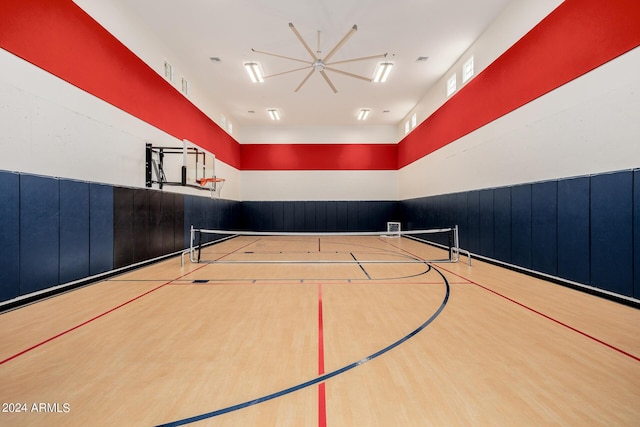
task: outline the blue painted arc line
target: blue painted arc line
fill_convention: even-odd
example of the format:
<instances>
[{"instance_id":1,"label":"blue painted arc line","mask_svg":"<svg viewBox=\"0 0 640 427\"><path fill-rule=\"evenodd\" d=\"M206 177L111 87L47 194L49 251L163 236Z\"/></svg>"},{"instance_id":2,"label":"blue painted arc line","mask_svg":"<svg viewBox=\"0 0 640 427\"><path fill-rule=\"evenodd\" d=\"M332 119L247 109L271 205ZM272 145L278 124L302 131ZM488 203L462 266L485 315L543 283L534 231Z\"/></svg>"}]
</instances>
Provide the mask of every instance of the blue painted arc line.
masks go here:
<instances>
[{"instance_id":1,"label":"blue painted arc line","mask_svg":"<svg viewBox=\"0 0 640 427\"><path fill-rule=\"evenodd\" d=\"M420 326L410 333L384 348L360 360L333 371L292 387L249 401L206 413L187 418L180 420L159 425L156 427L169 427L180 426L200 421L242 409L267 401L286 395L305 388L325 381L352 369L365 363L393 349L419 333L434 321L441 313L447 304L450 294L450 286L448 280L436 267L432 268L443 278L445 285L445 296L438 309Z\"/></svg>"}]
</instances>

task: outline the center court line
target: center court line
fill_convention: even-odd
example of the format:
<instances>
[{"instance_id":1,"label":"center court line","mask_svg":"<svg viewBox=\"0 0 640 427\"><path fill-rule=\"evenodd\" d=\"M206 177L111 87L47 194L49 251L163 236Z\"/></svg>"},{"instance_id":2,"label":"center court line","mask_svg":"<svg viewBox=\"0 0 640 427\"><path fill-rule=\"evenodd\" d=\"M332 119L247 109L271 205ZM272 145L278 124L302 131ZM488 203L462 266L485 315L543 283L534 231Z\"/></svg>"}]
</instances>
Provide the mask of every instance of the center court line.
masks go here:
<instances>
[{"instance_id":1,"label":"center court line","mask_svg":"<svg viewBox=\"0 0 640 427\"><path fill-rule=\"evenodd\" d=\"M320 384L332 378L361 365L393 349L416 335L432 323L441 313L447 304L450 294L450 286L448 281L444 274L434 267L432 268L442 277L445 287L445 295L441 304L435 312L420 326L410 333L384 348L360 360L328 373L321 375L316 378L286 389L252 400L210 412L179 420L159 425L158 427L167 427L180 426L200 421L245 408L270 400L280 397L316 384Z\"/></svg>"},{"instance_id":2,"label":"center court line","mask_svg":"<svg viewBox=\"0 0 640 427\"><path fill-rule=\"evenodd\" d=\"M318 361L318 375L322 375L325 373L324 369L324 353L323 320L322 297L322 285L320 282L318 285ZM326 427L326 405L325 382L318 383L318 427Z\"/></svg>"}]
</instances>

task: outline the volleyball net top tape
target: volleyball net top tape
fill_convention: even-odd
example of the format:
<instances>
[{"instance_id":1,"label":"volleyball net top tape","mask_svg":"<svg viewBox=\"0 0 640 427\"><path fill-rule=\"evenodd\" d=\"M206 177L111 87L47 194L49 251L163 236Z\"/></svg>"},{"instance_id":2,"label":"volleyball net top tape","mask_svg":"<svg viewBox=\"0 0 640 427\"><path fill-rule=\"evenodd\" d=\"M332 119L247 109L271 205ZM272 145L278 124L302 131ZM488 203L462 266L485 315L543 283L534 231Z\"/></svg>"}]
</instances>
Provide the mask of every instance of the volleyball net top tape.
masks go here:
<instances>
[{"instance_id":1,"label":"volleyball net top tape","mask_svg":"<svg viewBox=\"0 0 640 427\"><path fill-rule=\"evenodd\" d=\"M461 253L467 255L469 266L471 259L469 252L460 248L458 226L433 229L407 230L400 230L400 223L387 223L387 231L324 232L286 232L264 231L227 230L196 228L192 226L190 230L190 244L189 249L183 251L181 258L182 265L184 265L184 258L187 254L191 263L236 263L240 264L281 263L325 263L329 264L348 263L418 263L433 262L454 263L459 261ZM351 239L361 237L377 237L381 239L408 239L445 250L447 254L446 258L432 259L427 259L417 256L403 256L396 259L379 259L363 260L337 259L333 257L305 260L298 257L288 258L281 256L276 259L231 259L227 257L216 256L211 259L206 259L203 249L209 246L238 237L255 237L266 242L270 238L289 238L290 242L299 241L308 238L318 242L326 240L330 244L339 244L339 238ZM252 251L243 253L256 254ZM279 252L285 256L287 252ZM398 249L398 255L403 250Z\"/></svg>"}]
</instances>

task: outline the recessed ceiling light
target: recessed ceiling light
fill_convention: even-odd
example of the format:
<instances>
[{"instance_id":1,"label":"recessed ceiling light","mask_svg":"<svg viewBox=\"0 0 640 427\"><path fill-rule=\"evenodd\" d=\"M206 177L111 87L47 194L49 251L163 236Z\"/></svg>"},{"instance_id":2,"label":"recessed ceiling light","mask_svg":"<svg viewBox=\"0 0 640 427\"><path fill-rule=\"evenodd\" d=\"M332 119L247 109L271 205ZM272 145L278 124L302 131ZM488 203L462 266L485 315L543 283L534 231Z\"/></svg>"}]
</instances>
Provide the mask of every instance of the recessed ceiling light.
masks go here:
<instances>
[{"instance_id":1,"label":"recessed ceiling light","mask_svg":"<svg viewBox=\"0 0 640 427\"><path fill-rule=\"evenodd\" d=\"M423 62L427 61L429 57L425 56L421 56L416 59L416 62Z\"/></svg>"},{"instance_id":2,"label":"recessed ceiling light","mask_svg":"<svg viewBox=\"0 0 640 427\"><path fill-rule=\"evenodd\" d=\"M358 116L358 120L365 120L368 116L370 112L370 109L361 109L359 112Z\"/></svg>"},{"instance_id":3,"label":"recessed ceiling light","mask_svg":"<svg viewBox=\"0 0 640 427\"><path fill-rule=\"evenodd\" d=\"M221 59L218 57L210 57L209 59L213 62L221 62Z\"/></svg>"},{"instance_id":4,"label":"recessed ceiling light","mask_svg":"<svg viewBox=\"0 0 640 427\"><path fill-rule=\"evenodd\" d=\"M276 109L268 109L267 111L271 120L277 121L275 120L280 120L280 115L278 110Z\"/></svg>"},{"instance_id":5,"label":"recessed ceiling light","mask_svg":"<svg viewBox=\"0 0 640 427\"><path fill-rule=\"evenodd\" d=\"M390 62L384 62L379 64L374 77L374 82L385 82L388 77L391 70L394 64Z\"/></svg>"},{"instance_id":6,"label":"recessed ceiling light","mask_svg":"<svg viewBox=\"0 0 640 427\"><path fill-rule=\"evenodd\" d=\"M244 64L244 66L246 69L253 83L261 82L264 82L263 75L263 74L258 63L254 62L249 62Z\"/></svg>"}]
</instances>

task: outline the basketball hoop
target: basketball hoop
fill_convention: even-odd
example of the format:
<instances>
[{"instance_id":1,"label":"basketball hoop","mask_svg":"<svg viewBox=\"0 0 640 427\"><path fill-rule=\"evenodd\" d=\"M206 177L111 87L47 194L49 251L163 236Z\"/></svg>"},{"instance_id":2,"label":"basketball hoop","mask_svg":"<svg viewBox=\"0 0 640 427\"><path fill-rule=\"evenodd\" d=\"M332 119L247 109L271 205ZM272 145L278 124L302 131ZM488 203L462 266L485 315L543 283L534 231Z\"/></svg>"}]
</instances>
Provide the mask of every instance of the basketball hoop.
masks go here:
<instances>
[{"instance_id":1,"label":"basketball hoop","mask_svg":"<svg viewBox=\"0 0 640 427\"><path fill-rule=\"evenodd\" d=\"M223 186L226 181L227 180L223 178L211 177L201 178L197 180L198 184L199 184L203 187L209 187L211 191L211 197L215 197L219 198Z\"/></svg>"}]
</instances>

